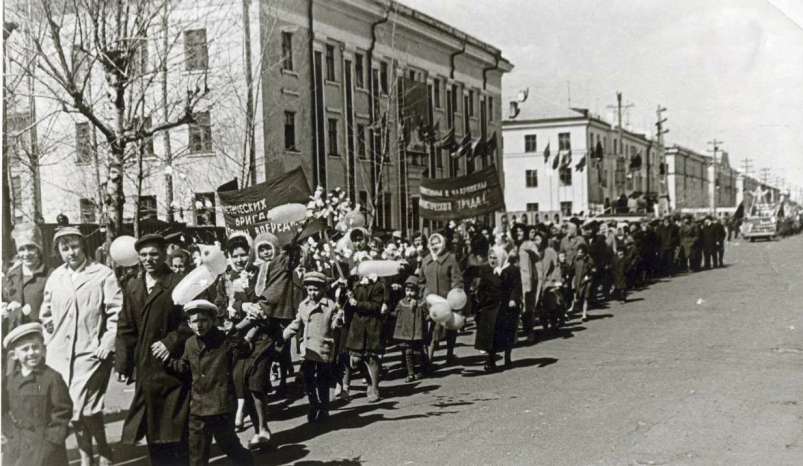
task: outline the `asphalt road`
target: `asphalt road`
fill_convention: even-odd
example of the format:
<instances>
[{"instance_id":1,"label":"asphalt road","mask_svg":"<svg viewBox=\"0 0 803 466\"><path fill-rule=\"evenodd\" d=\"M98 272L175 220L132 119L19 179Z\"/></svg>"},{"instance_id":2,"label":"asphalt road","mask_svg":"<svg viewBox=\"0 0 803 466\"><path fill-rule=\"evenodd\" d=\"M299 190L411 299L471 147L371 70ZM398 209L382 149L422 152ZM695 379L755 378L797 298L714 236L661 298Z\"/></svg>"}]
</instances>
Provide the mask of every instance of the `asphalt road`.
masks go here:
<instances>
[{"instance_id":1,"label":"asphalt road","mask_svg":"<svg viewBox=\"0 0 803 466\"><path fill-rule=\"evenodd\" d=\"M399 378L382 384L383 402L367 404L362 383L355 385L359 394L348 406L336 403L328 425L306 425L306 400L298 399L289 405L273 405L274 450L257 455L257 464L488 465L803 465L803 353L801 303L803 293L803 235L769 243L729 242L725 258L726 268L676 277L632 294L630 302L592 311L589 323L573 320L558 338L514 350L515 369L487 376L481 372L483 357L473 349L473 332L460 336L458 354L466 367L440 370L434 378L407 385ZM108 393L110 412L126 408L131 392L113 382ZM118 458L128 464L144 464L145 448L118 448ZM109 415L109 437L119 440L121 413ZM398 353L390 356L391 376L402 375L398 368ZM247 442L250 431L240 435Z\"/></svg>"}]
</instances>

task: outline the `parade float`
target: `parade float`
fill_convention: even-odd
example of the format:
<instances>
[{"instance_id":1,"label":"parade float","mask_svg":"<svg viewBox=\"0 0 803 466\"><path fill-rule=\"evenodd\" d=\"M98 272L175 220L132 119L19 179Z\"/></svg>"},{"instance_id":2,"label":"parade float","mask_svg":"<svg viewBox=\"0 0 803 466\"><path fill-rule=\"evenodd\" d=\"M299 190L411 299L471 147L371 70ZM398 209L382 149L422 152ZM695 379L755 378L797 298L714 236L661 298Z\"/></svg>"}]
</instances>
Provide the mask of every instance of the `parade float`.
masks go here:
<instances>
[{"instance_id":1,"label":"parade float","mask_svg":"<svg viewBox=\"0 0 803 466\"><path fill-rule=\"evenodd\" d=\"M742 234L744 239L748 239L752 242L759 239L773 240L778 233L779 210L782 210L782 202L774 202L771 192L763 190L759 186L751 194L748 207L745 211L742 226ZM769 200L766 198L770 196Z\"/></svg>"}]
</instances>

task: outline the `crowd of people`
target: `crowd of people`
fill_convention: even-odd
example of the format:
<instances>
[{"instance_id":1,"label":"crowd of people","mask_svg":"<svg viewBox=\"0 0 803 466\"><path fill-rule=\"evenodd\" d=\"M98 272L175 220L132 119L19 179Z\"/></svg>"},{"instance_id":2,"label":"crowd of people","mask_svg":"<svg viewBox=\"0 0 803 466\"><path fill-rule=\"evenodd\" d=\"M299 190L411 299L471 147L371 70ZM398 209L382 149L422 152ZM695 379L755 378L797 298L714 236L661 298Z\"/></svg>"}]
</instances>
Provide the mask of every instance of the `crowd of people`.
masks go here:
<instances>
[{"instance_id":1,"label":"crowd of people","mask_svg":"<svg viewBox=\"0 0 803 466\"><path fill-rule=\"evenodd\" d=\"M174 303L174 289L202 262L200 249L195 244L175 244L158 235L143 235L134 244L140 261L133 273L121 273L91 259L80 230L67 226L57 230L53 243L63 265L48 271L41 233L36 225L19 225L13 232L18 254L3 278L2 312L3 336L3 414L4 460L12 464L67 464L65 441L70 431L75 435L82 465L113 464L113 453L106 440L103 414L104 398L113 371L118 382L135 384L134 396L124 424L122 442L135 443L146 438L151 464L208 464L212 438L236 464L253 464L250 449L266 447L271 441L270 419L271 403L292 396L292 386L299 386L308 399L307 422L327 423L332 400L346 404L357 394L351 387L364 379L369 404L382 399L389 352L400 352L405 382L412 383L443 367L462 364L455 352L456 338L468 319L474 321L474 349L485 356L481 369L489 374L515 368L514 349L555 335L568 320L578 317L585 322L601 302L614 299L625 303L631 290L647 285L652 279L723 266L727 231L717 219L668 216L662 219L621 223L572 218L560 224L512 224L507 232L470 222L452 223L428 236L418 232L405 239L400 231L382 239L363 228L349 228L325 246L340 250L334 265L321 260L314 239L283 244L272 233L228 238L224 245L229 269L184 306ZM448 298L453 290L463 290L468 298L449 325L437 321L430 313L433 297ZM360 272L363 261L397 261L395 275ZM245 448L237 436L249 417L254 434Z\"/></svg>"}]
</instances>

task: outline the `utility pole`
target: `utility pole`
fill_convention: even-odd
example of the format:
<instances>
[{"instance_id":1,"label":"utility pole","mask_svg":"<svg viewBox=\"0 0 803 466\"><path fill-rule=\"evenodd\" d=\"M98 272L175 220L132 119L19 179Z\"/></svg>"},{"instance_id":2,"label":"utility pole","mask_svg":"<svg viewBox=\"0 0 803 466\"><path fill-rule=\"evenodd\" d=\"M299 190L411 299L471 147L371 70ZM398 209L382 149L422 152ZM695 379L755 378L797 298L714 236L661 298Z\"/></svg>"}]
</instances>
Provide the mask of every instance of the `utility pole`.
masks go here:
<instances>
[{"instance_id":1,"label":"utility pole","mask_svg":"<svg viewBox=\"0 0 803 466\"><path fill-rule=\"evenodd\" d=\"M666 184L664 180L660 179L662 176L667 178L668 172L664 158L664 140L663 135L669 132L669 129L664 129L664 123L666 123L667 119L663 117L663 112L668 110L659 104L656 112L657 120L656 125L657 151L659 167L658 199L659 201L659 214L663 214L664 210L668 211L669 206L666 197ZM661 167L663 167L664 175L660 174ZM650 176L648 172L648 181Z\"/></svg>"},{"instance_id":2,"label":"utility pole","mask_svg":"<svg viewBox=\"0 0 803 466\"><path fill-rule=\"evenodd\" d=\"M723 143L723 141L719 141L715 138L714 140L708 142L709 145L713 145L713 149L708 151L713 153L713 176L712 205L712 212L715 217L716 215L717 196L718 182L718 175L717 158L717 154L719 149L719 145Z\"/></svg>"},{"instance_id":3,"label":"utility pole","mask_svg":"<svg viewBox=\"0 0 803 466\"><path fill-rule=\"evenodd\" d=\"M752 170L752 159L746 158L742 161L743 174L745 177L749 177Z\"/></svg>"},{"instance_id":4,"label":"utility pole","mask_svg":"<svg viewBox=\"0 0 803 466\"><path fill-rule=\"evenodd\" d=\"M618 140L618 146L614 143L614 154L620 156L624 156L623 130L622 117L623 108L625 109L635 106L631 103L623 106L622 101L622 93L617 91L617 106L612 106L610 105L606 107L610 109L616 108L617 112ZM620 195L624 191L622 188L622 192L618 192L615 194ZM623 186L623 184L621 185L614 183L618 186ZM616 180L616 175L614 175L614 179ZM622 183L624 183L623 179Z\"/></svg>"},{"instance_id":5,"label":"utility pole","mask_svg":"<svg viewBox=\"0 0 803 466\"><path fill-rule=\"evenodd\" d=\"M762 168L760 171L760 179L762 184L767 185L770 177L770 169L768 168Z\"/></svg>"}]
</instances>

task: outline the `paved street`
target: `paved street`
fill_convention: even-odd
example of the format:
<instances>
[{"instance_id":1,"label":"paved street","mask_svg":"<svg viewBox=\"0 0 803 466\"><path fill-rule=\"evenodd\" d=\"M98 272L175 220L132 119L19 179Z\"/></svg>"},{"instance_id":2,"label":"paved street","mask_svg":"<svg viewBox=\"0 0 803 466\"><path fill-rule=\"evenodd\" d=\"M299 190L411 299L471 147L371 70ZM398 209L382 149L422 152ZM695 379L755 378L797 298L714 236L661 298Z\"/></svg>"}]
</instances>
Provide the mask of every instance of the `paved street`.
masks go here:
<instances>
[{"instance_id":1,"label":"paved street","mask_svg":"<svg viewBox=\"0 0 803 466\"><path fill-rule=\"evenodd\" d=\"M278 448L258 457L258 464L412 464L677 465L803 465L803 324L800 304L803 294L803 236L767 243L729 242L724 269L678 277L632 294L630 303L593 311L589 323L573 321L559 338L514 351L517 369L493 375L481 374L482 356L472 349L473 333L462 335L459 354L468 367L439 371L435 378L405 385L400 378L385 384L382 403L367 404L359 383L360 395L348 406L337 405L328 426L310 426L305 423L306 402L302 399L275 413L272 427ZM115 383L110 389L110 411L125 405L131 394ZM119 456L143 465L144 446L133 451L118 448ZM114 442L120 438L120 416L113 416L108 431ZM399 362L394 352L391 367ZM395 368L390 376L401 375Z\"/></svg>"}]
</instances>

